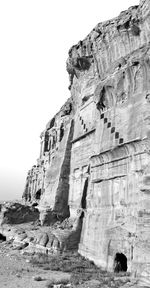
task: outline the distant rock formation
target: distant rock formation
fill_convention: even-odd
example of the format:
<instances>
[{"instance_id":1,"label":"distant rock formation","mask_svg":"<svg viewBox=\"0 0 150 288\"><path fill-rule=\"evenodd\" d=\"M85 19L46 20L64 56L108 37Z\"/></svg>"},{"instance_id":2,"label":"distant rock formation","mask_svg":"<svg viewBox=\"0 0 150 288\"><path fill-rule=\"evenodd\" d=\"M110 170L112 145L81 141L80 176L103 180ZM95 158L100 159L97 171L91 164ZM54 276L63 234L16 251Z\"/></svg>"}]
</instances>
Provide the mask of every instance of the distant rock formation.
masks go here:
<instances>
[{"instance_id":1,"label":"distant rock formation","mask_svg":"<svg viewBox=\"0 0 150 288\"><path fill-rule=\"evenodd\" d=\"M137 275L145 275L150 263L150 135L150 0L142 0L138 6L134 6L123 12L116 18L97 25L86 38L70 49L67 64L67 70L69 74L71 97L47 125L45 130L41 135L41 153L36 165L29 171L23 196L26 201L38 203L41 224L51 225L58 221L62 221L67 218L72 227L68 235L65 229L58 229L58 235L66 235L65 243L75 243L73 247L79 244L79 252L107 270L123 271L127 270Z\"/></svg>"}]
</instances>

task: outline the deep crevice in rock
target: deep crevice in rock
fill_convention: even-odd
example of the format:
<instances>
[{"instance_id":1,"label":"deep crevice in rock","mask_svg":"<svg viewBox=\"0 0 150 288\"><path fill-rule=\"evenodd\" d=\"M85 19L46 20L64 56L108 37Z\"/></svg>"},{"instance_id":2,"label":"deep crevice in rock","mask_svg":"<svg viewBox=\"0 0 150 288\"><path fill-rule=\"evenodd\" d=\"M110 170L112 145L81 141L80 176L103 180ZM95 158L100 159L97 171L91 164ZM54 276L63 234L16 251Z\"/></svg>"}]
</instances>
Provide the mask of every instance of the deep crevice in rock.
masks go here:
<instances>
[{"instance_id":1,"label":"deep crevice in rock","mask_svg":"<svg viewBox=\"0 0 150 288\"><path fill-rule=\"evenodd\" d=\"M81 207L84 209L86 209L86 201L88 186L88 177L85 181L83 192L83 193L81 201Z\"/></svg>"}]
</instances>

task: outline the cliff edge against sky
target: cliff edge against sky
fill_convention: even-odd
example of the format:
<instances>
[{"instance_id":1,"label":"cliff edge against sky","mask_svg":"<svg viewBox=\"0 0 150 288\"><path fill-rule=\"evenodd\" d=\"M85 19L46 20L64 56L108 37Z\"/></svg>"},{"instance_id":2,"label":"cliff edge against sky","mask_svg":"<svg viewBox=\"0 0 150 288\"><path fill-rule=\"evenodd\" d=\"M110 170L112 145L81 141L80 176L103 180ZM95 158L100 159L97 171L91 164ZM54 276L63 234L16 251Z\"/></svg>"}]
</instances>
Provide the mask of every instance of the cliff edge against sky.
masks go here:
<instances>
[{"instance_id":1,"label":"cliff edge against sky","mask_svg":"<svg viewBox=\"0 0 150 288\"><path fill-rule=\"evenodd\" d=\"M41 134L41 151L37 162L28 173L25 190L23 196L26 202L37 203L40 214L41 225L52 225L58 222L65 223L63 229L58 226L57 233L58 245L71 249L78 247L79 252L107 270L113 270L115 260L119 259L122 270L131 272L137 275L146 275L145 277L150 279L149 273L150 263L150 170L150 45L150 0L142 0L139 5L122 12L117 18L99 24L90 32L88 36L70 49L67 64L67 70L69 74L71 96L57 114L47 124L45 129Z\"/></svg>"}]
</instances>

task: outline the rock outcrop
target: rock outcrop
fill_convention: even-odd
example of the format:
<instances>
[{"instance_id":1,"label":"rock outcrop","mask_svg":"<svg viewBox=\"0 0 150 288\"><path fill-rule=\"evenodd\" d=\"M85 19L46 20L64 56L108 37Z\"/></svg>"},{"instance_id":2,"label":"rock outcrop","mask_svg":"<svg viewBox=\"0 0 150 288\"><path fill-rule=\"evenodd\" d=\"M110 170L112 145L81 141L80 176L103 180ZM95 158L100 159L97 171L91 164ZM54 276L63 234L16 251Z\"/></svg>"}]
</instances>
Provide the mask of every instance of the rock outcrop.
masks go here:
<instances>
[{"instance_id":1,"label":"rock outcrop","mask_svg":"<svg viewBox=\"0 0 150 288\"><path fill-rule=\"evenodd\" d=\"M45 130L41 135L41 153L36 165L29 171L23 198L27 201L38 204L40 214L41 224L51 225L59 221L63 223L64 219L68 218L68 223L72 223L70 229L57 227L58 231L58 237L64 237L64 243L73 243L73 247L79 246L79 252L105 269L119 271L128 271L137 276L149 275L147 271L150 264L150 149L150 6L150 0L142 0L138 6L134 6L123 12L116 18L97 25L86 38L70 49L67 64L67 70L69 74L71 97L47 125Z\"/></svg>"},{"instance_id":2,"label":"rock outcrop","mask_svg":"<svg viewBox=\"0 0 150 288\"><path fill-rule=\"evenodd\" d=\"M24 205L23 204L18 202L16 203L11 202L7 202L2 205L1 204L0 217L0 226L2 226L5 224L11 224L9 225L20 224L25 223L34 222L38 221L39 217L39 212L37 208L32 206Z\"/></svg>"}]
</instances>

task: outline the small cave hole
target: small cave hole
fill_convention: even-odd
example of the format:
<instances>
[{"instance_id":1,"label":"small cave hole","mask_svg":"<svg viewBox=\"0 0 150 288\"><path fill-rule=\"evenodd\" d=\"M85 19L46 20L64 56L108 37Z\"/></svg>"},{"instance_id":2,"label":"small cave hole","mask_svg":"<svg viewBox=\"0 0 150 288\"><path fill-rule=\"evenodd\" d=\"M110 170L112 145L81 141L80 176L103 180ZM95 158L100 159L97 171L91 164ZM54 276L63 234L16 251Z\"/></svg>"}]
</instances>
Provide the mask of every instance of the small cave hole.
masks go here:
<instances>
[{"instance_id":1,"label":"small cave hole","mask_svg":"<svg viewBox=\"0 0 150 288\"><path fill-rule=\"evenodd\" d=\"M0 242L6 241L6 236L4 236L4 235L0 233Z\"/></svg>"},{"instance_id":2,"label":"small cave hole","mask_svg":"<svg viewBox=\"0 0 150 288\"><path fill-rule=\"evenodd\" d=\"M139 65L139 61L134 61L133 64L133 66L138 66Z\"/></svg>"},{"instance_id":3,"label":"small cave hole","mask_svg":"<svg viewBox=\"0 0 150 288\"><path fill-rule=\"evenodd\" d=\"M41 196L41 189L39 189L36 193L35 198L37 199L35 200L40 200Z\"/></svg>"},{"instance_id":4,"label":"small cave hole","mask_svg":"<svg viewBox=\"0 0 150 288\"><path fill-rule=\"evenodd\" d=\"M106 95L106 91L105 87L103 87L100 93L99 100L97 104L98 105L96 105L98 110L102 110L103 112L103 109L107 106L105 105Z\"/></svg>"},{"instance_id":5,"label":"small cave hole","mask_svg":"<svg viewBox=\"0 0 150 288\"><path fill-rule=\"evenodd\" d=\"M133 35L135 36L139 36L141 31L139 27L135 24L132 24L131 29Z\"/></svg>"},{"instance_id":6,"label":"small cave hole","mask_svg":"<svg viewBox=\"0 0 150 288\"><path fill-rule=\"evenodd\" d=\"M78 57L75 65L74 66L75 68L81 71L84 71L89 69L91 65L91 64L88 58L86 56L84 57Z\"/></svg>"},{"instance_id":7,"label":"small cave hole","mask_svg":"<svg viewBox=\"0 0 150 288\"><path fill-rule=\"evenodd\" d=\"M128 30L130 26L130 19L124 23L124 28Z\"/></svg>"},{"instance_id":8,"label":"small cave hole","mask_svg":"<svg viewBox=\"0 0 150 288\"><path fill-rule=\"evenodd\" d=\"M127 270L127 257L122 253L116 253L114 261L114 272L118 273L121 272L126 272Z\"/></svg>"},{"instance_id":9,"label":"small cave hole","mask_svg":"<svg viewBox=\"0 0 150 288\"><path fill-rule=\"evenodd\" d=\"M38 202L37 204L36 202L32 204L32 207L34 207L38 206Z\"/></svg>"},{"instance_id":10,"label":"small cave hole","mask_svg":"<svg viewBox=\"0 0 150 288\"><path fill-rule=\"evenodd\" d=\"M90 98L90 96L88 94L86 97L85 95L82 99L82 105L84 105L86 101L87 102Z\"/></svg>"}]
</instances>

